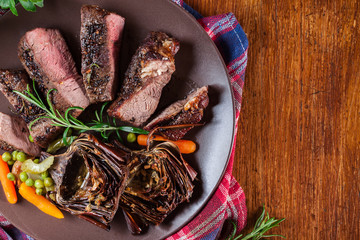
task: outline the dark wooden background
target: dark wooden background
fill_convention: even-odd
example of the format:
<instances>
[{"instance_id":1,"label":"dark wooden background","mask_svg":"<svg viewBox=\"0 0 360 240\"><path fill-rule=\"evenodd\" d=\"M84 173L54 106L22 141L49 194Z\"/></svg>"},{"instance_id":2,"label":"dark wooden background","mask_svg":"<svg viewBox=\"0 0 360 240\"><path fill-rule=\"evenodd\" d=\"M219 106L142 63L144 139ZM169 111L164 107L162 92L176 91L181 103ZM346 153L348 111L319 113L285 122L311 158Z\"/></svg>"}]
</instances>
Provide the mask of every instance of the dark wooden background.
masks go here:
<instances>
[{"instance_id":1,"label":"dark wooden background","mask_svg":"<svg viewBox=\"0 0 360 240\"><path fill-rule=\"evenodd\" d=\"M233 173L246 193L249 221L245 231L249 231L258 215L263 202L271 216L287 219L271 233L280 233L291 239L360 239L360 39L360 1L331 0L327 1L273 0L188 0L187 3L204 16L233 12L248 36L249 42L248 62L238 136L235 167Z\"/></svg>"}]
</instances>

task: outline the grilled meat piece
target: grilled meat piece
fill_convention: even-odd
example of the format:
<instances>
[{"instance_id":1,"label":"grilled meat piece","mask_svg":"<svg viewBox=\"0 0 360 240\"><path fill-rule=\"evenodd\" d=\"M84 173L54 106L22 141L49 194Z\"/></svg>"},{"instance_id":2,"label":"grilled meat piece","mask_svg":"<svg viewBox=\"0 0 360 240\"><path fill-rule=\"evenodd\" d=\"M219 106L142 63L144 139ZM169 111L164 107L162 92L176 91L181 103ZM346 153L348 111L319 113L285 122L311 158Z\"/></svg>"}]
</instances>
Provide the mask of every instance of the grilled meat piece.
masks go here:
<instances>
[{"instance_id":1,"label":"grilled meat piece","mask_svg":"<svg viewBox=\"0 0 360 240\"><path fill-rule=\"evenodd\" d=\"M120 45L125 22L124 18L114 13L109 12L94 5L84 5L81 9L81 30L80 35L82 54L82 70L83 80L87 94L91 103L110 101L114 99L118 84L118 58Z\"/></svg>"},{"instance_id":2,"label":"grilled meat piece","mask_svg":"<svg viewBox=\"0 0 360 240\"><path fill-rule=\"evenodd\" d=\"M23 70L0 70L0 89L5 96L18 114L24 119L25 123L29 125L31 121L35 120L35 119L44 114L44 111L33 104L27 101L12 91L16 90L23 93L29 83L31 86L27 73ZM47 147L48 143L55 139L58 134L63 130L58 127L52 126L52 121L49 119L40 119L32 125L30 133L33 138L35 143L43 148Z\"/></svg>"},{"instance_id":3,"label":"grilled meat piece","mask_svg":"<svg viewBox=\"0 0 360 240\"><path fill-rule=\"evenodd\" d=\"M144 127L144 129L150 131L156 127L162 126L166 126L186 124L194 124L200 122L203 116L203 113L209 102L208 91L208 86L203 87L198 89L187 96L185 100L180 100L174 103L167 108L154 119ZM167 129L161 130L160 128L160 133L166 137L172 140L178 140L182 138L192 127L186 127L188 128L171 129Z\"/></svg>"},{"instance_id":4,"label":"grilled meat piece","mask_svg":"<svg viewBox=\"0 0 360 240\"><path fill-rule=\"evenodd\" d=\"M175 71L174 56L179 49L179 42L175 39L170 37L164 33L160 32L151 32L149 36L145 39L143 44L137 49L125 74L124 82L118 98L108 109L108 113L109 115L131 123L135 126L141 126L152 114L158 105L163 87L170 81L172 73Z\"/></svg>"},{"instance_id":5,"label":"grilled meat piece","mask_svg":"<svg viewBox=\"0 0 360 240\"><path fill-rule=\"evenodd\" d=\"M13 151L15 150L22 151L29 155L34 156L40 156L41 150L35 143L31 143L28 138L29 132L27 126L25 122L22 118L14 116L10 116L0 112L0 148L7 151Z\"/></svg>"},{"instance_id":6,"label":"grilled meat piece","mask_svg":"<svg viewBox=\"0 0 360 240\"><path fill-rule=\"evenodd\" d=\"M18 54L21 61L31 79L34 79L38 85L40 90L46 95L49 90L54 88L58 90L53 92L49 95L54 106L60 113L64 113L69 107L76 106L85 108L89 105L89 101L86 95L81 78L76 69L75 64L63 37L59 31L60 30L52 29L37 28L25 34L20 41L18 49ZM80 110L76 110L71 114L76 118L82 111Z\"/></svg>"},{"instance_id":7,"label":"grilled meat piece","mask_svg":"<svg viewBox=\"0 0 360 240\"><path fill-rule=\"evenodd\" d=\"M40 115L43 114L43 110L39 108L35 105L25 100L13 91L23 92L27 89L27 85L30 84L28 76L25 70L0 70L0 89L10 103L14 108L16 112L22 116L26 123L28 123L35 119Z\"/></svg>"}]
</instances>

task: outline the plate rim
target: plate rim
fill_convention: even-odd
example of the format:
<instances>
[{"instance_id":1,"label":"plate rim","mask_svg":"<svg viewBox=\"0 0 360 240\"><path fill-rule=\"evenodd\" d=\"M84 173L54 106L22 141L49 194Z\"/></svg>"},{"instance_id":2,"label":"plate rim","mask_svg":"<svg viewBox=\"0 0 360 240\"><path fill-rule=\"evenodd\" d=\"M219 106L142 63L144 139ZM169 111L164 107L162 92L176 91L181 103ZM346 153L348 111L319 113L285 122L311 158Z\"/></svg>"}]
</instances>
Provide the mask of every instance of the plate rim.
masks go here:
<instances>
[{"instance_id":1,"label":"plate rim","mask_svg":"<svg viewBox=\"0 0 360 240\"><path fill-rule=\"evenodd\" d=\"M231 78L224 60L218 48L214 42L201 25L192 14L172 0L159 0L171 5L184 13L184 14L197 28L202 34L206 36L207 41L211 44L221 62L223 68L226 76L230 92L231 100L232 119L231 137L231 141L229 146L229 150L227 155L225 164L221 174L216 184L209 194L204 200L203 202L194 213L190 215L186 221L182 224L181 224L173 230L168 232L162 239L165 239L170 236L176 233L193 220L206 206L214 195L223 179L230 161L231 154L234 147L235 141L234 142L236 131L236 115L234 95L231 83ZM27 234L31 236L31 235L27 229L20 227L15 224L11 223L17 228ZM7 11L4 15L0 16L0 20L9 15L11 11Z\"/></svg>"}]
</instances>

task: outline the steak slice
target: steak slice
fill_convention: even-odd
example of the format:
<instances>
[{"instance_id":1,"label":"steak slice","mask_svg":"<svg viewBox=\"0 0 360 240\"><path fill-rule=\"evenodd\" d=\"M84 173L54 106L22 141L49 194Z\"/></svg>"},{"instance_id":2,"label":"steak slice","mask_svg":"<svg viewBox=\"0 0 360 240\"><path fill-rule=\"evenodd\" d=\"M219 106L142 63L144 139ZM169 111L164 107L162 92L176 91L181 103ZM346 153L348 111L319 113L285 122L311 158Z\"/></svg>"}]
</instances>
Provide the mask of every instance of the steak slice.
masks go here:
<instances>
[{"instance_id":1,"label":"steak slice","mask_svg":"<svg viewBox=\"0 0 360 240\"><path fill-rule=\"evenodd\" d=\"M31 143L28 138L29 132L27 126L25 122L22 118L14 116L10 116L0 112L0 148L7 151L12 151L16 150L18 151L22 151L29 155L34 156L40 156L41 150L35 143Z\"/></svg>"},{"instance_id":2,"label":"steak slice","mask_svg":"<svg viewBox=\"0 0 360 240\"><path fill-rule=\"evenodd\" d=\"M44 114L44 111L33 104L27 101L12 91L16 90L20 92L24 92L27 88L27 85L30 84L29 79L27 73L23 70L0 70L0 89L5 96L18 114L23 118L26 124L30 124L30 122L34 120L40 116ZM32 125L30 133L33 138L35 143L40 146L44 148L61 133L62 129L59 127L52 126L52 120L44 118L37 121Z\"/></svg>"},{"instance_id":3,"label":"steak slice","mask_svg":"<svg viewBox=\"0 0 360 240\"><path fill-rule=\"evenodd\" d=\"M89 105L89 101L85 93L81 77L77 72L74 61L62 36L59 30L53 29L37 28L26 33L20 41L18 49L18 55L30 78L36 81L41 91L45 94L47 94L49 90L55 88L57 91L52 92L50 98L54 106L60 113L64 113L69 107L76 106L85 108ZM72 113L75 118L83 111L77 110Z\"/></svg>"},{"instance_id":4,"label":"steak slice","mask_svg":"<svg viewBox=\"0 0 360 240\"><path fill-rule=\"evenodd\" d=\"M114 99L118 84L118 59L122 35L125 22L124 18L114 13L109 12L94 5L84 5L81 9L81 30L80 35L82 54L82 69L83 81L86 91L91 103L110 101Z\"/></svg>"},{"instance_id":5,"label":"steak slice","mask_svg":"<svg viewBox=\"0 0 360 240\"><path fill-rule=\"evenodd\" d=\"M156 127L186 124L192 124L199 123L203 116L204 111L208 105L209 101L208 92L208 86L203 87L198 89L187 96L185 100L180 100L174 103L167 108L154 119L144 127L145 130L150 131ZM174 129L168 129L160 130L161 134L170 139L171 140L178 140L182 138L192 127L186 127L188 128Z\"/></svg>"},{"instance_id":6,"label":"steak slice","mask_svg":"<svg viewBox=\"0 0 360 240\"><path fill-rule=\"evenodd\" d=\"M125 74L124 82L118 98L108 109L109 115L131 123L135 126L139 126L146 122L155 110L159 102L163 87L170 81L172 73L175 71L175 62L174 57L179 49L179 42L175 39L170 37L166 34L161 32L151 32L138 49L133 57Z\"/></svg>"}]
</instances>

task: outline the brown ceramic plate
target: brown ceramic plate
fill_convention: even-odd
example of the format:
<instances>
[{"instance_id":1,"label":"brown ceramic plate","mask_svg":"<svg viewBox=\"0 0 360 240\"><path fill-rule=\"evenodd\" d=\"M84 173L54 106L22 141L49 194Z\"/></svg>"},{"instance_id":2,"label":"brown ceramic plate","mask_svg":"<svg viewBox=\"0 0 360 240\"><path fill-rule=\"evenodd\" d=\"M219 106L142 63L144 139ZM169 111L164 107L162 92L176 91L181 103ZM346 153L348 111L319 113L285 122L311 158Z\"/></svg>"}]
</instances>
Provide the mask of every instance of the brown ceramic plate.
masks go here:
<instances>
[{"instance_id":1,"label":"brown ceramic plate","mask_svg":"<svg viewBox=\"0 0 360 240\"><path fill-rule=\"evenodd\" d=\"M104 0L100 1L88 0L62 0L54 1L46 0L44 8L38 9L38 13L30 13L20 9L18 18L9 13L0 19L0 68L20 69L21 65L17 57L17 45L20 38L27 31L37 27L57 28L61 30L79 67L80 63L80 48L79 41L80 19L80 8L82 4L97 4L103 8L117 13L126 18L126 25L121 54L121 60L122 70L126 67L139 42L144 38L149 31L156 30L164 31L180 40L181 44L180 50L176 57L176 65L177 69L173 79L165 89L161 102L161 107L173 101L181 98L193 88L205 85L210 85L210 106L206 112L204 121L208 123L203 127L193 130L187 137L196 141L200 147L196 153L185 157L188 161L199 173L199 179L196 183L194 195L189 203L184 203L175 211L159 226L153 226L142 236L132 236L127 229L122 213L119 211L111 225L111 230L107 232L85 221L66 213L64 220L58 220L46 215L20 197L18 204L12 205L7 202L2 190L0 194L0 211L5 217L23 231L39 240L75 239L79 240L104 239L159 239L164 238L175 232L193 218L200 211L217 187L227 165L231 150L234 131L234 111L231 88L227 74L226 68L216 47L206 33L191 15L170 1L166 0ZM10 113L9 105L6 99L0 93L0 112Z\"/></svg>"}]
</instances>

